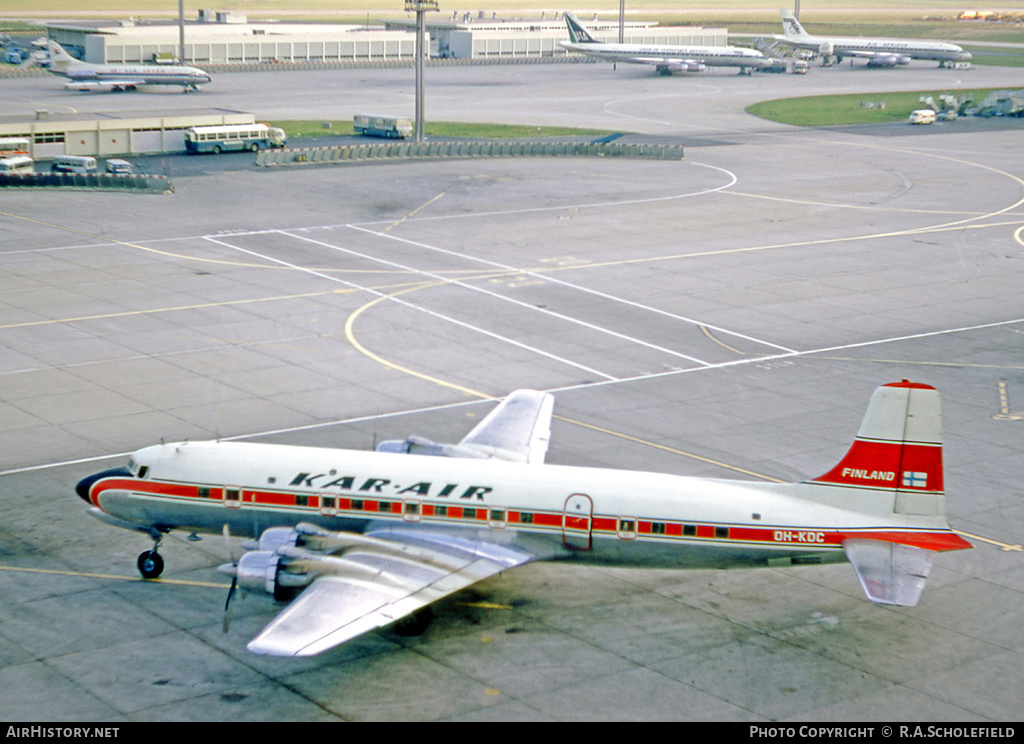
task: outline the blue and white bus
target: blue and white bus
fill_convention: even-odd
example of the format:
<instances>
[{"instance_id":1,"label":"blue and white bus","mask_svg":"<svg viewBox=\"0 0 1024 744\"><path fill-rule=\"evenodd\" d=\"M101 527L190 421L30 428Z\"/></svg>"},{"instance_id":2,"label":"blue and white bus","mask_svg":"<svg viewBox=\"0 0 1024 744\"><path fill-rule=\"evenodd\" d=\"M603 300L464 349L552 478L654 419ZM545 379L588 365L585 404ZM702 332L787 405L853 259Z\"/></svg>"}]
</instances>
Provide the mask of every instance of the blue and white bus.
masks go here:
<instances>
[{"instance_id":1,"label":"blue and white bus","mask_svg":"<svg viewBox=\"0 0 1024 744\"><path fill-rule=\"evenodd\" d=\"M263 124L248 124L246 125L194 126L185 130L185 146L188 153L222 152L234 150L247 150L256 151L273 147L284 147L286 142L285 132L281 129Z\"/></svg>"}]
</instances>

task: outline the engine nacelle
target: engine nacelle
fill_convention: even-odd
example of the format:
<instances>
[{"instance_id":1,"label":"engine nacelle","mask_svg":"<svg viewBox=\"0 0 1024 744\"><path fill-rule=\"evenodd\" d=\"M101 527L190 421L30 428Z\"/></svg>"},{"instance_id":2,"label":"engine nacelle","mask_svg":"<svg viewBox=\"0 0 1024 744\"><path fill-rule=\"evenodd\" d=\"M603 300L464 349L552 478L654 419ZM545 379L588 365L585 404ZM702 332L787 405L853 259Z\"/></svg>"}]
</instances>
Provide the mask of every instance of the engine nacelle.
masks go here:
<instances>
[{"instance_id":1,"label":"engine nacelle","mask_svg":"<svg viewBox=\"0 0 1024 744\"><path fill-rule=\"evenodd\" d=\"M451 444L437 443L421 437L411 436L404 440L385 440L379 443L376 448L377 452L431 456L451 457L481 459L489 457L486 453L473 449Z\"/></svg>"},{"instance_id":2,"label":"engine nacelle","mask_svg":"<svg viewBox=\"0 0 1024 744\"><path fill-rule=\"evenodd\" d=\"M281 558L274 552L260 550L245 553L234 567L234 574L239 585L245 589L265 591L270 594L277 593Z\"/></svg>"},{"instance_id":3,"label":"engine nacelle","mask_svg":"<svg viewBox=\"0 0 1024 744\"><path fill-rule=\"evenodd\" d=\"M292 590L308 585L313 578L302 570L294 571L290 560L275 552L258 550L245 553L236 565L226 564L219 570L235 575L238 585L245 589L264 591L279 600L287 598Z\"/></svg>"},{"instance_id":4,"label":"engine nacelle","mask_svg":"<svg viewBox=\"0 0 1024 744\"><path fill-rule=\"evenodd\" d=\"M248 550L271 552L276 552L281 546L295 546L298 542L300 535L296 530L288 527L276 527L265 529L257 541L247 540L242 545Z\"/></svg>"}]
</instances>

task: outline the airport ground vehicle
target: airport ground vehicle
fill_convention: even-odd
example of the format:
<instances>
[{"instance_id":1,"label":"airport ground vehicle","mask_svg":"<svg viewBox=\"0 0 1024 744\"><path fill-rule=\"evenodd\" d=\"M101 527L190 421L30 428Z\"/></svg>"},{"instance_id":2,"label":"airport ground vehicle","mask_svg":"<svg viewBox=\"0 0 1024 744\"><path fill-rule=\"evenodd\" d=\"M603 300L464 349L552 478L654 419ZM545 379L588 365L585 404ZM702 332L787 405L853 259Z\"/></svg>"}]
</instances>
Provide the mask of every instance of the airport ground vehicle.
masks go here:
<instances>
[{"instance_id":1,"label":"airport ground vehicle","mask_svg":"<svg viewBox=\"0 0 1024 744\"><path fill-rule=\"evenodd\" d=\"M0 140L0 158L6 158L19 155L30 156L30 139L26 137L2 137Z\"/></svg>"},{"instance_id":2,"label":"airport ground vehicle","mask_svg":"<svg viewBox=\"0 0 1024 744\"><path fill-rule=\"evenodd\" d=\"M133 168L131 163L122 159L107 159L105 166L106 173L119 174L133 174Z\"/></svg>"},{"instance_id":3,"label":"airport ground vehicle","mask_svg":"<svg viewBox=\"0 0 1024 744\"><path fill-rule=\"evenodd\" d=\"M406 117L372 115L366 114L358 114L353 119L353 127L356 133L361 135L394 138L406 138L412 136L414 132L414 128L410 119Z\"/></svg>"},{"instance_id":4,"label":"airport ground vehicle","mask_svg":"<svg viewBox=\"0 0 1024 744\"><path fill-rule=\"evenodd\" d=\"M264 124L243 125L205 126L191 127L185 131L185 144L187 152L192 153L219 152L235 150L249 150L256 151L273 147L285 147L286 137L282 129Z\"/></svg>"},{"instance_id":5,"label":"airport ground vehicle","mask_svg":"<svg viewBox=\"0 0 1024 744\"><path fill-rule=\"evenodd\" d=\"M933 124L936 119L936 115L934 111L929 109L913 110L909 117L909 124Z\"/></svg>"},{"instance_id":6,"label":"airport ground vehicle","mask_svg":"<svg viewBox=\"0 0 1024 744\"><path fill-rule=\"evenodd\" d=\"M88 156L71 156L66 155L55 157L51 166L51 171L55 172L76 173L82 174L87 173L93 173L97 171L96 158Z\"/></svg>"},{"instance_id":7,"label":"airport ground vehicle","mask_svg":"<svg viewBox=\"0 0 1024 744\"><path fill-rule=\"evenodd\" d=\"M16 155L10 157L0 158L0 172L17 172L30 173L34 172L34 161L30 157L23 155Z\"/></svg>"}]
</instances>

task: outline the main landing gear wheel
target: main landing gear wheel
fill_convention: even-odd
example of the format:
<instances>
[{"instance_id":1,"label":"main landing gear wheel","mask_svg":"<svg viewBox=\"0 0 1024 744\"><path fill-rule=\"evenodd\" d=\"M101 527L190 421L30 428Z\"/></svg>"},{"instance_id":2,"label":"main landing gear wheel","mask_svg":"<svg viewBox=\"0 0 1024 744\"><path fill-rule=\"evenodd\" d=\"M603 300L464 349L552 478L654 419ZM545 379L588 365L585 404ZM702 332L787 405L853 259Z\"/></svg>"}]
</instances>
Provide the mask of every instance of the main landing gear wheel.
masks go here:
<instances>
[{"instance_id":1,"label":"main landing gear wheel","mask_svg":"<svg viewBox=\"0 0 1024 744\"><path fill-rule=\"evenodd\" d=\"M144 579L154 579L160 576L164 568L164 561L156 549L145 551L138 556L137 565L139 571Z\"/></svg>"}]
</instances>

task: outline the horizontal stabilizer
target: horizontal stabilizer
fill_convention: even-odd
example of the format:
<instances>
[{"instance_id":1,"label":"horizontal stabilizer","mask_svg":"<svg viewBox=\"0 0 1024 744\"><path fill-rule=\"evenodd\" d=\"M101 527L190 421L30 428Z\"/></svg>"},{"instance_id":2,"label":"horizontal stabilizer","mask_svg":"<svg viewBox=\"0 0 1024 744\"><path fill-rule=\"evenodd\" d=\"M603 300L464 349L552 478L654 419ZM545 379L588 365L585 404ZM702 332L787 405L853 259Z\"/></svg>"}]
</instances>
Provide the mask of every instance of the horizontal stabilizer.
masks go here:
<instances>
[{"instance_id":1,"label":"horizontal stabilizer","mask_svg":"<svg viewBox=\"0 0 1024 744\"><path fill-rule=\"evenodd\" d=\"M869 600L881 604L913 607L917 604L931 570L933 551L900 544L868 539L849 539L842 542L846 556L852 565Z\"/></svg>"}]
</instances>

